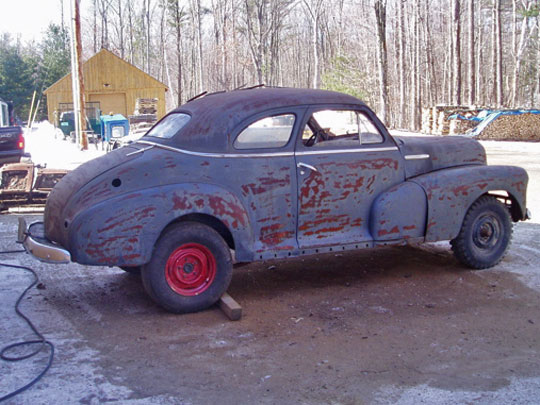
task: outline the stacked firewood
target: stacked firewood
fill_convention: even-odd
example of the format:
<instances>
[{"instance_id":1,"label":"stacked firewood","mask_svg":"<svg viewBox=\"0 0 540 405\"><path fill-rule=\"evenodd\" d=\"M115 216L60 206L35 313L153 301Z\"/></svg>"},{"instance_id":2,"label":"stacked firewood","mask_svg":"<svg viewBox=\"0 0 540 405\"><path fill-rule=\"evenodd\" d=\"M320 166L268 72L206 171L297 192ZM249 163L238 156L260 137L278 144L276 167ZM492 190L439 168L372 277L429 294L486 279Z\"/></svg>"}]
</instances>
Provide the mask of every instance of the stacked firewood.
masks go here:
<instances>
[{"instance_id":1,"label":"stacked firewood","mask_svg":"<svg viewBox=\"0 0 540 405\"><path fill-rule=\"evenodd\" d=\"M463 134L469 131L478 125L478 122L464 119L455 118L450 120L449 129L449 134L452 135L459 134Z\"/></svg>"},{"instance_id":2,"label":"stacked firewood","mask_svg":"<svg viewBox=\"0 0 540 405\"><path fill-rule=\"evenodd\" d=\"M136 101L134 115L145 114L156 114L157 112L157 107L158 99L156 98L137 98Z\"/></svg>"},{"instance_id":3,"label":"stacked firewood","mask_svg":"<svg viewBox=\"0 0 540 405\"><path fill-rule=\"evenodd\" d=\"M131 115L128 117L130 125L130 134L134 134L145 133L153 126L157 119L155 114L142 114L138 115Z\"/></svg>"},{"instance_id":4,"label":"stacked firewood","mask_svg":"<svg viewBox=\"0 0 540 405\"><path fill-rule=\"evenodd\" d=\"M450 120L449 117L455 114L459 114L467 117L478 114L479 110L468 106L444 105L438 105L428 108L424 108L422 112L422 133L444 135L448 135L464 133L477 125L477 121L471 121L464 119L457 118Z\"/></svg>"},{"instance_id":5,"label":"stacked firewood","mask_svg":"<svg viewBox=\"0 0 540 405\"><path fill-rule=\"evenodd\" d=\"M478 139L504 140L523 141L540 141L540 114L528 113L522 113L524 114L512 115L501 115L495 119L478 134Z\"/></svg>"},{"instance_id":6,"label":"stacked firewood","mask_svg":"<svg viewBox=\"0 0 540 405\"><path fill-rule=\"evenodd\" d=\"M157 120L157 108L158 98L139 98L136 100L134 116L133 114L128 117L130 125L130 134L143 134L147 132L149 128L151 128Z\"/></svg>"}]
</instances>

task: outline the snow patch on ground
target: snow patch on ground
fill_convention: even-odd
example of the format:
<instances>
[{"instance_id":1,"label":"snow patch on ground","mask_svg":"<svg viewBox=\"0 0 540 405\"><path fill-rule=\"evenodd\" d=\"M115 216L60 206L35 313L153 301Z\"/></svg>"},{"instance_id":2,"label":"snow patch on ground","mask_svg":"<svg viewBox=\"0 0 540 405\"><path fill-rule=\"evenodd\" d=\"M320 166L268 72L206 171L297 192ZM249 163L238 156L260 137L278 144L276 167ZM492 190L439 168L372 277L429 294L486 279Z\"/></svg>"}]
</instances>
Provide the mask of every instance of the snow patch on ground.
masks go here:
<instances>
[{"instance_id":1,"label":"snow patch on ground","mask_svg":"<svg viewBox=\"0 0 540 405\"><path fill-rule=\"evenodd\" d=\"M55 128L52 124L47 121L43 121L36 124L30 129L25 128L24 133L26 144L26 152L30 153L34 163L44 165L46 164L48 168L72 170L85 162L103 155L106 153L101 147L97 148L92 143L87 150L82 150L74 143L69 140L63 140L64 136L60 129Z\"/></svg>"},{"instance_id":2,"label":"snow patch on ground","mask_svg":"<svg viewBox=\"0 0 540 405\"><path fill-rule=\"evenodd\" d=\"M537 395L540 387L540 378L520 379L513 378L508 386L494 391L466 391L454 389L450 390L446 390L432 387L426 384L419 385L411 388L403 389L394 386L383 388L375 398L374 403L379 404L383 404L392 403L398 405L408 405L427 404L448 405L472 403L482 405L518 403L521 404L538 404L538 399Z\"/></svg>"}]
</instances>

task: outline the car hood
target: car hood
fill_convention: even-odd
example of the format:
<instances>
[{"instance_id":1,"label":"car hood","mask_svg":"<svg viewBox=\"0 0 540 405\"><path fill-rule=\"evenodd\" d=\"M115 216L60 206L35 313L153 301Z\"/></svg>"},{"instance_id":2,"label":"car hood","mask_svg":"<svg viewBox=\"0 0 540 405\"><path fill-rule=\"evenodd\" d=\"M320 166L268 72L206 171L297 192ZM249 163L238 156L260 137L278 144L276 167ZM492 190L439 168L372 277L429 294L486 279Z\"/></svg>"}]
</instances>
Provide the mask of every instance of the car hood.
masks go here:
<instances>
[{"instance_id":1,"label":"car hood","mask_svg":"<svg viewBox=\"0 0 540 405\"><path fill-rule=\"evenodd\" d=\"M402 155L405 160L405 166L406 178L410 178L433 171L453 167L468 165L486 165L486 154L484 149L478 141L466 137L458 136L401 136L399 137L394 137Z\"/></svg>"}]
</instances>

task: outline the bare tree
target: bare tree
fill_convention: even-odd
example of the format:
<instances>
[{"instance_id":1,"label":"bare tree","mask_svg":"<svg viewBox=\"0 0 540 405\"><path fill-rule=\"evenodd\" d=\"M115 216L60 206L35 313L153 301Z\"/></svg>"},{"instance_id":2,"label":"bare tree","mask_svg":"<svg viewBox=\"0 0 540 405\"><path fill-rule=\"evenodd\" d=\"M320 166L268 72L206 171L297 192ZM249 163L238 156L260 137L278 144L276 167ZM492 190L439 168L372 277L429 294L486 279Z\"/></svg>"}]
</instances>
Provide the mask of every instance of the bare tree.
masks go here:
<instances>
[{"instance_id":1,"label":"bare tree","mask_svg":"<svg viewBox=\"0 0 540 405\"><path fill-rule=\"evenodd\" d=\"M454 80L453 91L453 102L456 106L461 104L461 31L461 0L453 0L453 76Z\"/></svg>"},{"instance_id":2,"label":"bare tree","mask_svg":"<svg viewBox=\"0 0 540 405\"><path fill-rule=\"evenodd\" d=\"M386 123L388 116L388 70L387 53L386 30L386 0L375 0L374 6L376 21L378 59L379 79L379 85L380 119Z\"/></svg>"},{"instance_id":3,"label":"bare tree","mask_svg":"<svg viewBox=\"0 0 540 405\"><path fill-rule=\"evenodd\" d=\"M319 56L319 49L318 38L320 21L323 10L322 6L323 2L322 0L303 0L303 4L305 8L310 19L312 32L311 33L311 44L313 56L312 88L319 88L320 77Z\"/></svg>"},{"instance_id":4,"label":"bare tree","mask_svg":"<svg viewBox=\"0 0 540 405\"><path fill-rule=\"evenodd\" d=\"M500 107L503 105L503 80L502 41L501 12L501 0L493 0L492 13L493 18L492 55L493 79L493 92L495 104Z\"/></svg>"},{"instance_id":5,"label":"bare tree","mask_svg":"<svg viewBox=\"0 0 540 405\"><path fill-rule=\"evenodd\" d=\"M399 104L400 108L399 121L399 126L404 129L405 123L406 112L405 91L405 71L406 67L405 62L405 32L404 9L404 0L399 0L398 7L398 58L399 92Z\"/></svg>"},{"instance_id":6,"label":"bare tree","mask_svg":"<svg viewBox=\"0 0 540 405\"><path fill-rule=\"evenodd\" d=\"M105 47L169 84L171 107L204 90L214 91L258 83L302 87L317 87L350 93L377 107L388 125L413 129L418 128L421 108L440 103L470 103L496 107L506 105L513 107L532 105L540 101L540 51L538 28L539 0L354 0L205 0L93 0L87 2L87 35L83 35L87 52ZM158 6L167 8L156 12Z\"/></svg>"},{"instance_id":7,"label":"bare tree","mask_svg":"<svg viewBox=\"0 0 540 405\"><path fill-rule=\"evenodd\" d=\"M533 2L527 1L522 2L523 9L521 10L522 16L522 20L520 32L519 41L515 49L515 63L512 80L511 103L514 106L518 104L519 80L522 62L524 55L530 36L534 34L534 31L537 26L536 24L529 24L529 15L534 5ZM517 37L517 32L514 32L515 37Z\"/></svg>"},{"instance_id":8,"label":"bare tree","mask_svg":"<svg viewBox=\"0 0 540 405\"><path fill-rule=\"evenodd\" d=\"M470 105L476 104L476 79L475 75L476 71L475 64L475 51L476 53L475 44L475 0L468 0L468 69L468 94L469 96L468 101Z\"/></svg>"}]
</instances>

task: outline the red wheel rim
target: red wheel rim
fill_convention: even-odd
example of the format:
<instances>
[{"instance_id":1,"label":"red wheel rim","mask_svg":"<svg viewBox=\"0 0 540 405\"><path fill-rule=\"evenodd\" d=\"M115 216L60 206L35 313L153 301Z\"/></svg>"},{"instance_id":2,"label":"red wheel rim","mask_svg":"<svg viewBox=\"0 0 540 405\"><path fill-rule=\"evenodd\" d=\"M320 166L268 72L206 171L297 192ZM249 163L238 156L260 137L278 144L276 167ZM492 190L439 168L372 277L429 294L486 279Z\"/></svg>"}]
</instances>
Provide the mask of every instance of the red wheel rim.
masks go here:
<instances>
[{"instance_id":1,"label":"red wheel rim","mask_svg":"<svg viewBox=\"0 0 540 405\"><path fill-rule=\"evenodd\" d=\"M166 264L165 274L168 285L177 293L186 296L194 296L206 291L215 279L216 271L216 262L214 256L208 248L198 243L189 243L181 246L175 250L169 257Z\"/></svg>"}]
</instances>

